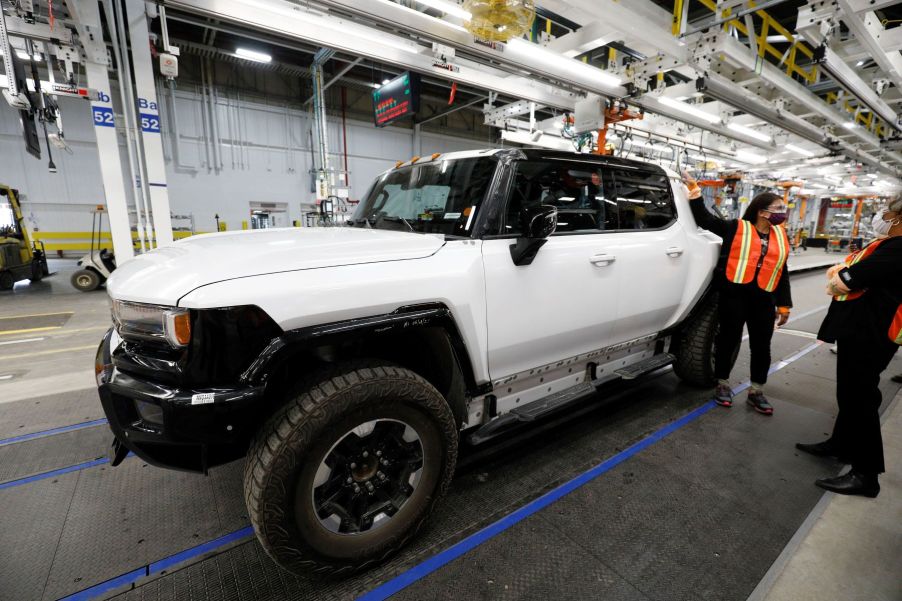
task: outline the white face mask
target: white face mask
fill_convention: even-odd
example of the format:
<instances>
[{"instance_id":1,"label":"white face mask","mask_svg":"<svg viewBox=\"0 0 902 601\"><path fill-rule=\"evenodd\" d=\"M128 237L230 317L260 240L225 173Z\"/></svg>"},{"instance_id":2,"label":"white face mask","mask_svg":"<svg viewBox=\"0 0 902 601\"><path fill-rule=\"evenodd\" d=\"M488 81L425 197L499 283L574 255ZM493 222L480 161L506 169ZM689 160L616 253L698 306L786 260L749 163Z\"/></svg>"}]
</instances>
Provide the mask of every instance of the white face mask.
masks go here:
<instances>
[{"instance_id":1,"label":"white face mask","mask_svg":"<svg viewBox=\"0 0 902 601\"><path fill-rule=\"evenodd\" d=\"M887 209L883 209L873 216L872 227L874 230L876 235L882 237L886 237L894 226L899 224L902 218L897 218L891 221L885 221L884 217L887 212Z\"/></svg>"}]
</instances>

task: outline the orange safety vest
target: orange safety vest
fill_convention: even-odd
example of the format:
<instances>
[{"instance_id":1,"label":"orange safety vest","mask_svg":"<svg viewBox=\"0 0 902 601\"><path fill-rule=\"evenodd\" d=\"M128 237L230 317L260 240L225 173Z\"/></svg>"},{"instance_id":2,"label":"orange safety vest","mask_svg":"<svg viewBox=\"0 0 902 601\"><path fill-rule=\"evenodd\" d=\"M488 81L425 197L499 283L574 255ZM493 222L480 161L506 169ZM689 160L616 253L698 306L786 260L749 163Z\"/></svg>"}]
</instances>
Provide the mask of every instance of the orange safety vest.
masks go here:
<instances>
[{"instance_id":1,"label":"orange safety vest","mask_svg":"<svg viewBox=\"0 0 902 601\"><path fill-rule=\"evenodd\" d=\"M732 244L726 267L726 277L730 282L738 284L749 284L755 277L755 271L761 256L761 240L754 225L748 221L740 219ZM779 283L783 269L789 255L790 243L785 229L778 225L771 228L776 234L769 245L760 270L757 281L759 287L768 292L773 292Z\"/></svg>"},{"instance_id":2,"label":"orange safety vest","mask_svg":"<svg viewBox=\"0 0 902 601\"><path fill-rule=\"evenodd\" d=\"M846 257L843 263L847 266L852 266L862 261L871 255L886 239L880 239L872 243L863 249ZM902 304L900 304L897 310L888 332L888 336L891 341L898 345L902 345ZM834 300L841 302L855 300L863 296L868 290L851 291L849 294L834 296Z\"/></svg>"},{"instance_id":3,"label":"orange safety vest","mask_svg":"<svg viewBox=\"0 0 902 601\"><path fill-rule=\"evenodd\" d=\"M857 264L871 255L886 239L881 239L873 242L861 250L847 256L843 262L848 267ZM865 289L858 291L853 291L848 294L842 295L834 296L835 300L842 302L859 298L865 293Z\"/></svg>"}]
</instances>

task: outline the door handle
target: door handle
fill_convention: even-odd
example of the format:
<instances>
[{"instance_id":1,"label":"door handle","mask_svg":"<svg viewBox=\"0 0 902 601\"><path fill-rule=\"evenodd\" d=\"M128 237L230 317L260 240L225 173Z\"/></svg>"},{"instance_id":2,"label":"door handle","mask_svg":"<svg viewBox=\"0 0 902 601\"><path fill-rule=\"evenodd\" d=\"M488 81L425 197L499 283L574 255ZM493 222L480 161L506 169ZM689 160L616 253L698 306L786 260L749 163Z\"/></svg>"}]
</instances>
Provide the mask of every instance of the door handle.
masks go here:
<instances>
[{"instance_id":1,"label":"door handle","mask_svg":"<svg viewBox=\"0 0 902 601\"><path fill-rule=\"evenodd\" d=\"M616 256L609 254L597 254L590 257L589 260L592 263L597 266L606 266L611 264L616 261Z\"/></svg>"},{"instance_id":2,"label":"door handle","mask_svg":"<svg viewBox=\"0 0 902 601\"><path fill-rule=\"evenodd\" d=\"M665 252L669 256L675 258L680 256L684 253L684 249L680 247L668 247Z\"/></svg>"}]
</instances>

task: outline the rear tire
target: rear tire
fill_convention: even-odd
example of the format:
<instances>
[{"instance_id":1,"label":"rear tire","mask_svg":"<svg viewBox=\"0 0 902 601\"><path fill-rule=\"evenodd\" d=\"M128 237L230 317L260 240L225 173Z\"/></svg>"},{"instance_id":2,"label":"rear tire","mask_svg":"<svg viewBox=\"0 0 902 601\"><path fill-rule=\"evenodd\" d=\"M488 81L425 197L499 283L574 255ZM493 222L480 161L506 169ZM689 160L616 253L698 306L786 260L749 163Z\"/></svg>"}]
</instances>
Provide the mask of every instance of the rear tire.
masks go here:
<instances>
[{"instance_id":1,"label":"rear tire","mask_svg":"<svg viewBox=\"0 0 902 601\"><path fill-rule=\"evenodd\" d=\"M11 290L15 283L15 279L11 272L7 271L2 271L4 272L0 272L0 290Z\"/></svg>"},{"instance_id":2,"label":"rear tire","mask_svg":"<svg viewBox=\"0 0 902 601\"><path fill-rule=\"evenodd\" d=\"M95 290L101 284L101 278L96 272L88 269L82 269L75 272L70 279L72 286L81 291L86 292Z\"/></svg>"},{"instance_id":3,"label":"rear tire","mask_svg":"<svg viewBox=\"0 0 902 601\"><path fill-rule=\"evenodd\" d=\"M675 354L677 358L673 365L675 374L685 382L698 387L710 387L715 383L714 362L716 354L716 338L719 331L718 306L717 295L713 295L704 301L704 306L690 321L685 324L678 336ZM736 363L740 345L737 345L732 358L731 367Z\"/></svg>"},{"instance_id":4,"label":"rear tire","mask_svg":"<svg viewBox=\"0 0 902 601\"><path fill-rule=\"evenodd\" d=\"M261 428L250 447L244 474L245 499L252 524L265 551L279 565L292 572L313 571L332 574L352 573L382 561L405 545L420 528L438 500L447 490L454 472L458 445L458 431L450 406L432 385L409 369L383 364L364 365L357 363L319 374L290 395L288 402Z\"/></svg>"}]
</instances>

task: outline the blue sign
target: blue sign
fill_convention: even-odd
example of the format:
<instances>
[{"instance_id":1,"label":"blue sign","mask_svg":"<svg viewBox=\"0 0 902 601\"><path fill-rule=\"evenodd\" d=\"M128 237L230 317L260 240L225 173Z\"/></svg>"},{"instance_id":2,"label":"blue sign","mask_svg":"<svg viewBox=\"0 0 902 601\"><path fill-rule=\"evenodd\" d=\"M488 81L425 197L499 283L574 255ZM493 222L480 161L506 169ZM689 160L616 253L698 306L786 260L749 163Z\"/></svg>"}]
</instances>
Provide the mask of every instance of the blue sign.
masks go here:
<instances>
[{"instance_id":1,"label":"blue sign","mask_svg":"<svg viewBox=\"0 0 902 601\"><path fill-rule=\"evenodd\" d=\"M115 127L114 114L112 108L106 107L98 107L94 106L92 109L93 118L95 126L111 127Z\"/></svg>"},{"instance_id":2,"label":"blue sign","mask_svg":"<svg viewBox=\"0 0 902 601\"><path fill-rule=\"evenodd\" d=\"M160 133L160 123L159 116L157 115L146 113L140 113L141 128L143 132Z\"/></svg>"}]
</instances>

